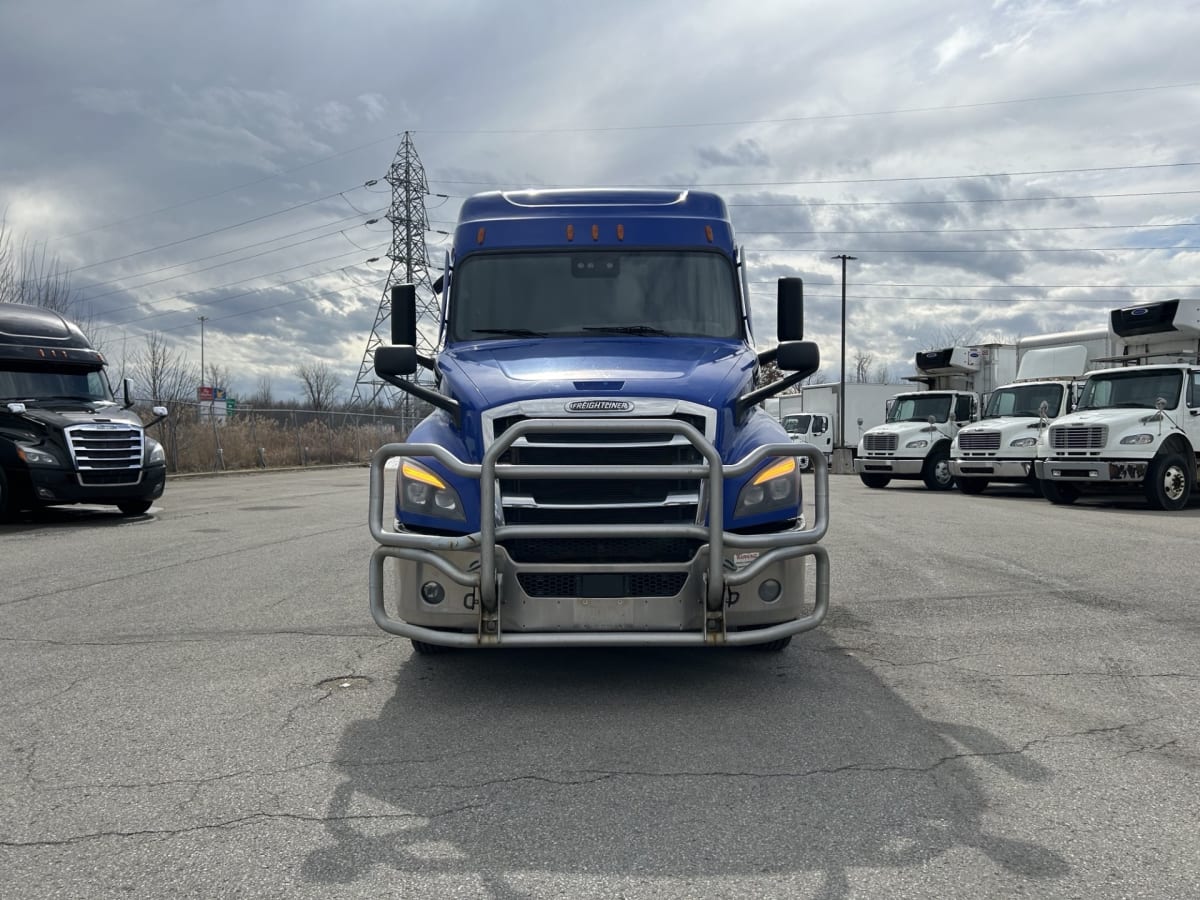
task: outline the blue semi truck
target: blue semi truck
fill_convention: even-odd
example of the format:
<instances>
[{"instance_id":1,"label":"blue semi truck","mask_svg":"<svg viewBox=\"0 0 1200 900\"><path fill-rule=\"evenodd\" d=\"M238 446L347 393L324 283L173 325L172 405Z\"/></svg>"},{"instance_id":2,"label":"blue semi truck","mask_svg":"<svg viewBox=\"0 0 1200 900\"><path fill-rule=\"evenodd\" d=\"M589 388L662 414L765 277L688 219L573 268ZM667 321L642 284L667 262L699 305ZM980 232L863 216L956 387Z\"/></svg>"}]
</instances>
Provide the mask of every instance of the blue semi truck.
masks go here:
<instances>
[{"instance_id":1,"label":"blue semi truck","mask_svg":"<svg viewBox=\"0 0 1200 900\"><path fill-rule=\"evenodd\" d=\"M761 404L819 367L816 344L804 341L801 279L778 280L778 346L757 352L753 339L746 264L721 197L698 191L584 189L484 193L464 201L443 274L434 286L443 300L433 356L418 353L416 295L412 284L392 290L392 343L375 350L376 374L434 407L403 442L382 446L372 458L369 516L376 547L370 567L370 609L381 629L409 638L418 652L485 647L662 645L748 645L781 650L794 635L820 625L828 606L829 562L821 542L828 525L828 475L818 449L792 440ZM805 514L800 469L813 471L812 521ZM773 359L784 377L760 384L762 366ZM389 460L398 457L393 508L388 507Z\"/></svg>"}]
</instances>

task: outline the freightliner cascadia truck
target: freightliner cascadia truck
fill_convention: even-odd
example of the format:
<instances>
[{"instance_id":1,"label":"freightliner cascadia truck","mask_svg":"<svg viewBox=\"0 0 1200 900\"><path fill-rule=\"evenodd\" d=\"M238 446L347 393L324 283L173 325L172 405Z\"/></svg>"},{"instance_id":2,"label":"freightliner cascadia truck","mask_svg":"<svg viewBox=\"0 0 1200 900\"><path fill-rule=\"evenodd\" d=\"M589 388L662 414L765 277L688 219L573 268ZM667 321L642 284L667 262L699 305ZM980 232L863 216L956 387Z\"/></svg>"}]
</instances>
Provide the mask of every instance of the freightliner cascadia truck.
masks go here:
<instances>
[{"instance_id":1,"label":"freightliner cascadia truck","mask_svg":"<svg viewBox=\"0 0 1200 900\"><path fill-rule=\"evenodd\" d=\"M989 344L976 347L959 347L919 352L914 363L918 374L909 379L926 385L928 390L897 394L890 403L885 423L866 430L860 439L853 468L867 488L884 488L894 479L923 481L929 490L949 490L956 484L950 468L951 444L959 429L978 419L980 396L1011 379L1015 373L1015 349L1012 345Z\"/></svg>"},{"instance_id":2,"label":"freightliner cascadia truck","mask_svg":"<svg viewBox=\"0 0 1200 900\"><path fill-rule=\"evenodd\" d=\"M433 354L418 354L415 290L409 284L392 289L392 345L376 348L376 374L434 407L403 443L384 445L371 464L370 528L377 543L369 578L370 610L381 629L408 638L421 654L451 648L557 646L744 645L781 650L795 634L817 627L828 609L829 563L821 540L828 525L828 476L818 449L790 438L761 404L819 368L819 352L803 338L802 283L791 277L777 283L778 345L755 351L746 267L723 200L709 192L585 189L485 193L465 200L438 288L442 301ZM812 520L805 515L799 459L813 471ZM787 375L771 384L758 384L760 369L772 359ZM387 508L388 461L397 456L394 509Z\"/></svg>"},{"instance_id":3,"label":"freightliner cascadia truck","mask_svg":"<svg viewBox=\"0 0 1200 900\"><path fill-rule=\"evenodd\" d=\"M145 426L132 408L129 380L124 381L124 403L117 404L106 374L104 357L91 345L77 326L53 312L28 305L0 303L0 518L20 509L73 504L115 505L125 516L142 515L163 492L165 482L165 458L161 445L145 434ZM155 407L153 424L168 414L164 407Z\"/></svg>"},{"instance_id":4,"label":"freightliner cascadia truck","mask_svg":"<svg viewBox=\"0 0 1200 900\"><path fill-rule=\"evenodd\" d=\"M1200 300L1176 299L1110 311L1110 332L1118 353L1110 367L1090 372L1084 384L1075 411L1056 420L1044 431L1039 442L1036 470L1045 498L1056 504L1071 504L1086 492L1140 492L1154 509L1176 511L1188 506L1200 475Z\"/></svg>"}]
</instances>

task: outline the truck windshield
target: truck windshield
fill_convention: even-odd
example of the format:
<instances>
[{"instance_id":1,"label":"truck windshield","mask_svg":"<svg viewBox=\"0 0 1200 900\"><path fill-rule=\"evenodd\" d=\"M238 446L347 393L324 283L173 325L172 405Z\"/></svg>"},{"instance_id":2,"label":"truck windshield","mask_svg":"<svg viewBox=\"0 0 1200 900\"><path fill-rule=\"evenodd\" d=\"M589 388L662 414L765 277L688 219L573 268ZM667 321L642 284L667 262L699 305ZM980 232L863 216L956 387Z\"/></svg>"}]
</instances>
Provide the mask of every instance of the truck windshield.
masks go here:
<instances>
[{"instance_id":1,"label":"truck windshield","mask_svg":"<svg viewBox=\"0 0 1200 900\"><path fill-rule=\"evenodd\" d=\"M1056 416L1060 409L1064 390L1063 385L1050 383L1008 386L997 390L991 395L983 418L995 418L1004 416L1025 417L1038 417L1041 404L1045 402L1050 416Z\"/></svg>"},{"instance_id":2,"label":"truck windshield","mask_svg":"<svg viewBox=\"0 0 1200 900\"><path fill-rule=\"evenodd\" d=\"M808 415L791 415L785 416L782 423L786 431L790 434L801 434L808 431L811 417Z\"/></svg>"},{"instance_id":3,"label":"truck windshield","mask_svg":"<svg viewBox=\"0 0 1200 900\"><path fill-rule=\"evenodd\" d=\"M485 254L469 257L455 271L450 289L448 335L451 341L535 336L622 335L663 335L737 339L743 336L742 317L735 274L731 262L718 252L696 251L522 252Z\"/></svg>"},{"instance_id":4,"label":"truck windshield","mask_svg":"<svg viewBox=\"0 0 1200 900\"><path fill-rule=\"evenodd\" d=\"M101 370L84 370L77 368L55 367L42 367L34 368L22 365L5 364L0 371L0 401L42 402L59 400L91 402L113 401L112 394L107 381Z\"/></svg>"},{"instance_id":5,"label":"truck windshield","mask_svg":"<svg viewBox=\"0 0 1200 900\"><path fill-rule=\"evenodd\" d=\"M919 395L902 395L897 397L888 413L886 422L927 421L931 415L937 423L947 423L951 410L951 395L943 394L921 394Z\"/></svg>"},{"instance_id":6,"label":"truck windshield","mask_svg":"<svg viewBox=\"0 0 1200 900\"><path fill-rule=\"evenodd\" d=\"M1183 380L1182 371L1176 370L1127 371L1116 370L1089 376L1083 389L1080 402L1076 409L1127 408L1155 408L1159 398L1165 399L1168 409L1178 407Z\"/></svg>"}]
</instances>

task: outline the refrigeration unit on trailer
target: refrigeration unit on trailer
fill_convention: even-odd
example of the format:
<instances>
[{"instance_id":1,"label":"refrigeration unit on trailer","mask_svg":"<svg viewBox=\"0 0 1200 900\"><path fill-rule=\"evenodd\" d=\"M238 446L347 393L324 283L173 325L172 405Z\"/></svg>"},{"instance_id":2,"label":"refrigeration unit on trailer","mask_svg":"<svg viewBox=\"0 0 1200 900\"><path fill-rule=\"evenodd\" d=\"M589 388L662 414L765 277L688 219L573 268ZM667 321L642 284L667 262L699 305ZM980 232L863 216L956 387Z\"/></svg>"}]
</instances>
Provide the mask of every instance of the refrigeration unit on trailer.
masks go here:
<instances>
[{"instance_id":1,"label":"refrigeration unit on trailer","mask_svg":"<svg viewBox=\"0 0 1200 900\"><path fill-rule=\"evenodd\" d=\"M1035 469L1046 498L1056 504L1071 504L1085 492L1139 491L1152 508L1178 511L1186 506L1197 486L1200 439L1200 299L1175 299L1110 311L1110 333L1119 350L1111 368L1093 370L1085 380L1075 411L1058 419L1041 433Z\"/></svg>"}]
</instances>

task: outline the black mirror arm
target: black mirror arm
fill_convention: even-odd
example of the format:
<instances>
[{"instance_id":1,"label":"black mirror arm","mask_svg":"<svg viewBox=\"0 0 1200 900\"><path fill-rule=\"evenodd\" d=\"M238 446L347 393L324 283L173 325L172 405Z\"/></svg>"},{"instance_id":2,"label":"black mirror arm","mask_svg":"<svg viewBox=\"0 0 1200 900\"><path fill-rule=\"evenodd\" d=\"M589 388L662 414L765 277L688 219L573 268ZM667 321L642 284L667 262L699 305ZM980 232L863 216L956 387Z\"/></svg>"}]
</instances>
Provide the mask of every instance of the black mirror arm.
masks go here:
<instances>
[{"instance_id":1,"label":"black mirror arm","mask_svg":"<svg viewBox=\"0 0 1200 900\"><path fill-rule=\"evenodd\" d=\"M739 398L736 402L735 416L740 419L750 408L763 400L779 394L813 374L817 369L809 371L801 370L790 374L775 382L758 388Z\"/></svg>"},{"instance_id":2,"label":"black mirror arm","mask_svg":"<svg viewBox=\"0 0 1200 900\"><path fill-rule=\"evenodd\" d=\"M377 373L383 380L405 392L449 413L453 419L456 428L460 428L462 423L462 416L461 405L455 400L423 386L392 375Z\"/></svg>"}]
</instances>

